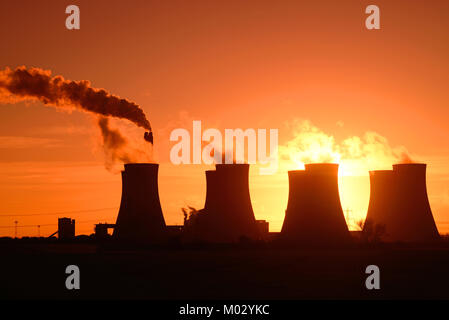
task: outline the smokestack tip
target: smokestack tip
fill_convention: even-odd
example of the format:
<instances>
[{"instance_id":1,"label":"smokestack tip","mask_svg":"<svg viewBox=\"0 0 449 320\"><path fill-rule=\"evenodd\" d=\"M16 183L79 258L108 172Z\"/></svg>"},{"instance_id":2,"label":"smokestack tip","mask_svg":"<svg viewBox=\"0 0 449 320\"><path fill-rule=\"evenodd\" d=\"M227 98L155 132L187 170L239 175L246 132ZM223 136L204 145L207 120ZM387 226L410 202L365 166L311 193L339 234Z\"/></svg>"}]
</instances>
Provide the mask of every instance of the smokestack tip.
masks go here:
<instances>
[{"instance_id":1,"label":"smokestack tip","mask_svg":"<svg viewBox=\"0 0 449 320\"><path fill-rule=\"evenodd\" d=\"M144 139L148 142L152 144L153 144L153 135L152 131L147 131L149 132L145 132L144 135Z\"/></svg>"}]
</instances>

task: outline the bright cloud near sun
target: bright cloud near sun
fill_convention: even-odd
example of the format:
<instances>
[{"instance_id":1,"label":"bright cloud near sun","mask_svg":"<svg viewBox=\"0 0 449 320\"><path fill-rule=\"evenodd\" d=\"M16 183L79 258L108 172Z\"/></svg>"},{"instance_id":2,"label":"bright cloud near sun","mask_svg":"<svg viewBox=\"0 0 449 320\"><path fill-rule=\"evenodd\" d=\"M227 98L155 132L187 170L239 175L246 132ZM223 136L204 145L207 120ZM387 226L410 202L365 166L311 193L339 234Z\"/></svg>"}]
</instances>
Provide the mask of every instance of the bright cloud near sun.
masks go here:
<instances>
[{"instance_id":1,"label":"bright cloud near sun","mask_svg":"<svg viewBox=\"0 0 449 320\"><path fill-rule=\"evenodd\" d=\"M370 192L369 175L370 170L392 169L392 164L400 162L412 162L411 158L406 148L402 146L391 147L386 137L374 132L367 132L360 136L350 136L338 142L331 134L323 131L308 120L296 120L287 123L293 138L279 146L279 173L284 175L286 171L304 169L304 164L316 162L339 163L339 190L342 207L345 213L346 220L350 229L356 230L358 221L365 218L368 205Z\"/></svg>"},{"instance_id":2,"label":"bright cloud near sun","mask_svg":"<svg viewBox=\"0 0 449 320\"><path fill-rule=\"evenodd\" d=\"M375 132L366 132L362 137L356 136L351 136L339 142L337 142L333 136L323 131L314 125L308 120L300 120L296 119L286 125L291 129L293 138L279 147L281 169L288 170L292 170L303 169L305 163L321 162L340 163L340 175L368 175L368 170L391 169L392 164L400 162L411 162L411 158L406 148L402 146L391 147L387 139L381 135Z\"/></svg>"}]
</instances>

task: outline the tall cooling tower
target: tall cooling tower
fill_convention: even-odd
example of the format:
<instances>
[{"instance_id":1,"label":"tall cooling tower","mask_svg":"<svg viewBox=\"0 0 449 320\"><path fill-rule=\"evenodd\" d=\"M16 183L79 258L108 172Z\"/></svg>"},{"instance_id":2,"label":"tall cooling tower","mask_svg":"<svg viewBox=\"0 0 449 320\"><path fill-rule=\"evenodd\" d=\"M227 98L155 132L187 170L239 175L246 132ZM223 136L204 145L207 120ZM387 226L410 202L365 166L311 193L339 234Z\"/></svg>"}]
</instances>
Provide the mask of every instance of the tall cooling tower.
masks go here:
<instances>
[{"instance_id":1,"label":"tall cooling tower","mask_svg":"<svg viewBox=\"0 0 449 320\"><path fill-rule=\"evenodd\" d=\"M161 240L165 235L166 231L166 227L160 203L158 191L158 164L148 163L133 163L131 164L125 164L125 169L122 173L122 195L120 208L113 236L114 237L121 240L140 241L148 241Z\"/></svg>"},{"instance_id":2,"label":"tall cooling tower","mask_svg":"<svg viewBox=\"0 0 449 320\"><path fill-rule=\"evenodd\" d=\"M382 226L386 229L380 236L382 240L387 241L420 242L427 242L439 239L439 235L433 217L428 199L426 185L426 164L399 164L393 165L393 171L370 171L371 195L364 231L366 232L376 226Z\"/></svg>"},{"instance_id":3,"label":"tall cooling tower","mask_svg":"<svg viewBox=\"0 0 449 320\"><path fill-rule=\"evenodd\" d=\"M216 164L216 171L206 171L207 186L205 208L206 216L204 219L208 226L209 234L208 240L218 242L234 242L238 241L243 237L254 239L258 238L258 230L250 199L249 186L249 164Z\"/></svg>"},{"instance_id":4,"label":"tall cooling tower","mask_svg":"<svg viewBox=\"0 0 449 320\"><path fill-rule=\"evenodd\" d=\"M218 209L212 212L215 216L216 220L220 225L217 231L222 235L225 240L237 241L242 237L253 239L258 238L258 230L251 202L249 187L249 164L216 164L217 183L220 188L218 203Z\"/></svg>"},{"instance_id":5,"label":"tall cooling tower","mask_svg":"<svg viewBox=\"0 0 449 320\"><path fill-rule=\"evenodd\" d=\"M300 244L326 245L341 244L346 243L350 241L350 235L344 217L339 197L338 182L338 164L318 163L320 164L305 164L305 170L289 171L289 195L286 213L281 233L281 239Z\"/></svg>"}]
</instances>

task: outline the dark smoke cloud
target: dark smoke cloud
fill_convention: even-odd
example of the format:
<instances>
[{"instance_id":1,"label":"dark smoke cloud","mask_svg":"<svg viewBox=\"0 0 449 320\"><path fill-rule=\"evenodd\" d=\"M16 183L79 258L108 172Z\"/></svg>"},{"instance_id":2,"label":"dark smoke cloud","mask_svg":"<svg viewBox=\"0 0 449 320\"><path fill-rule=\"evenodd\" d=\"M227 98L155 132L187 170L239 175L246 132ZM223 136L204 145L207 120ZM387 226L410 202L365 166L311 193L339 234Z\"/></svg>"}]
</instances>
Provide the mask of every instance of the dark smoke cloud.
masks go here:
<instances>
[{"instance_id":1,"label":"dark smoke cloud","mask_svg":"<svg viewBox=\"0 0 449 320\"><path fill-rule=\"evenodd\" d=\"M137 104L122 98L112 95L103 89L92 88L89 81L85 80L78 81L66 80L61 76L51 76L51 71L35 68L28 69L24 66L20 66L14 70L7 68L0 71L0 100L4 102L13 103L25 100L38 100L45 104L56 107L71 106L82 110L100 115L126 119L147 130L151 131L151 126L143 111Z\"/></svg>"}]
</instances>

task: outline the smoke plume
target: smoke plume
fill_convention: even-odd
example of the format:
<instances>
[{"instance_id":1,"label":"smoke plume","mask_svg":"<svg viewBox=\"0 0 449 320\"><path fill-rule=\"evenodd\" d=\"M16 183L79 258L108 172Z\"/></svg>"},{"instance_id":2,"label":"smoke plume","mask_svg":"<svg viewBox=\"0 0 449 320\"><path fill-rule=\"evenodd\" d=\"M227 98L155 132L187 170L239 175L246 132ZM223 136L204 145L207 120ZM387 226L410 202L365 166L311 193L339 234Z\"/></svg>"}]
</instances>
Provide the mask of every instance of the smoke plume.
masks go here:
<instances>
[{"instance_id":1,"label":"smoke plume","mask_svg":"<svg viewBox=\"0 0 449 320\"><path fill-rule=\"evenodd\" d=\"M105 90L91 87L90 82L86 80L76 81L66 80L61 76L52 76L50 71L37 68L31 68L27 69L24 65L13 70L9 68L0 71L0 98L1 102L14 103L25 100L37 100L47 105L58 107L69 106L77 108L87 112L129 120L138 126L151 131L151 126L143 111L137 104L117 96L112 95Z\"/></svg>"},{"instance_id":2,"label":"smoke plume","mask_svg":"<svg viewBox=\"0 0 449 320\"><path fill-rule=\"evenodd\" d=\"M151 161L150 149L144 147L144 146L149 147L145 142L143 146L134 144L124 137L119 130L111 127L109 118L101 116L98 119L98 124L100 129L105 158L105 166L109 171L116 172L115 164L118 162L125 163L144 161L147 162Z\"/></svg>"},{"instance_id":3,"label":"smoke plume","mask_svg":"<svg viewBox=\"0 0 449 320\"><path fill-rule=\"evenodd\" d=\"M102 137L104 149L105 151L106 167L110 170L115 162L119 160L123 162L128 162L130 161L129 157L127 153L122 152L123 148L127 145L126 139L121 135L119 131L115 129L111 129L109 125L109 119L105 117L100 117L98 120L98 124L101 130Z\"/></svg>"},{"instance_id":4,"label":"smoke plume","mask_svg":"<svg viewBox=\"0 0 449 320\"><path fill-rule=\"evenodd\" d=\"M70 107L99 116L98 124L101 131L106 159L106 166L109 170L117 160L124 162L137 161L145 152L142 148L138 149L129 146L129 141L116 129L110 129L108 117L128 120L137 126L149 131L146 136L151 134L151 126L144 112L137 104L109 93L103 89L93 88L88 80L77 81L67 80L60 76L52 76L50 71L37 68L28 68L21 66L14 70L7 67L0 71L0 101L6 103L15 103L28 100L41 102L46 105L58 108Z\"/></svg>"}]
</instances>

